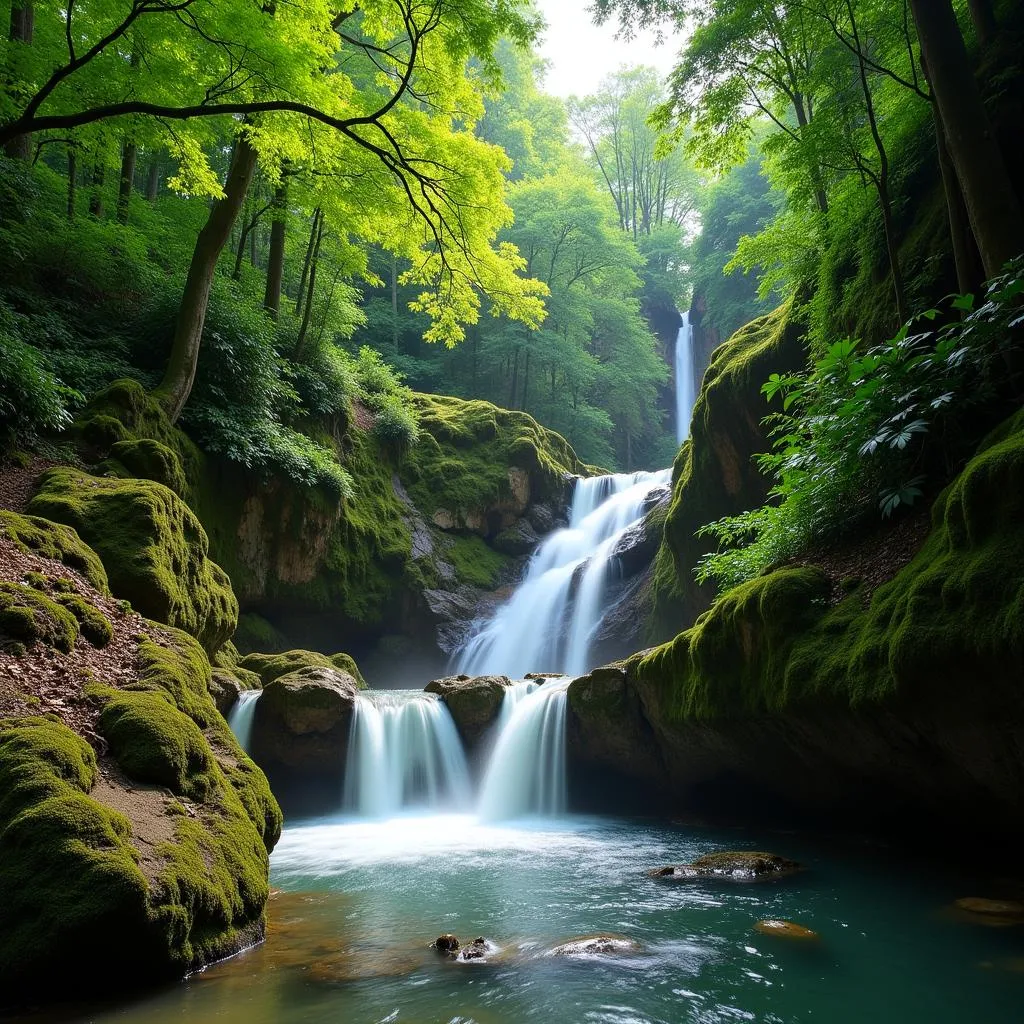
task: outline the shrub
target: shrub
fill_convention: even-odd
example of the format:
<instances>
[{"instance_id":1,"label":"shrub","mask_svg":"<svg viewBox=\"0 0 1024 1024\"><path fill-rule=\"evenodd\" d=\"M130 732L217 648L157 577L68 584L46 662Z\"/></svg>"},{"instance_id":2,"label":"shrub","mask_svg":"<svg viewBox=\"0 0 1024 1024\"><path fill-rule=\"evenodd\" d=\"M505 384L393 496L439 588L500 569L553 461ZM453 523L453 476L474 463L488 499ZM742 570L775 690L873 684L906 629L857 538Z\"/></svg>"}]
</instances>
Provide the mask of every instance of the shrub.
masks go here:
<instances>
[{"instance_id":1,"label":"shrub","mask_svg":"<svg viewBox=\"0 0 1024 1024\"><path fill-rule=\"evenodd\" d=\"M758 456L759 465L776 479L768 505L705 525L698 533L718 538L720 550L705 556L695 570L699 583L714 579L728 588L751 578L832 536L849 531L874 514L888 517L899 507L912 505L922 494L937 460L927 447L930 437L943 432L947 439L939 448L948 459L949 438L961 432L965 412L992 395L992 381L1019 320L1019 297L1024 291L1024 261L1020 259L987 285L984 301L977 308L973 296L955 296L952 307L968 314L938 329L912 333L908 323L892 340L861 353L851 340L836 342L805 374L772 375L761 389L769 401L781 396L784 410L765 419L772 427L774 452ZM930 309L921 318L935 321L939 312Z\"/></svg>"},{"instance_id":2,"label":"shrub","mask_svg":"<svg viewBox=\"0 0 1024 1024\"><path fill-rule=\"evenodd\" d=\"M412 408L398 395L386 395L377 407L373 433L382 442L399 452L407 450L416 444L419 434L418 421Z\"/></svg>"}]
</instances>

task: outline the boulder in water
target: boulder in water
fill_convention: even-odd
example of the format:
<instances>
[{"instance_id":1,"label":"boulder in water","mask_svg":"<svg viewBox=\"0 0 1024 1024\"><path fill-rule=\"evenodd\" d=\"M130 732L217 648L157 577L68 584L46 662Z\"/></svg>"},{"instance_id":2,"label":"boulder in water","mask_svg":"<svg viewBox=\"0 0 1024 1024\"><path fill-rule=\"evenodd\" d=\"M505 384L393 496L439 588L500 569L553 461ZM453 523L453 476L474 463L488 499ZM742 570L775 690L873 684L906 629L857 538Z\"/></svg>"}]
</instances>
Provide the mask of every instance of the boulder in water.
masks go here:
<instances>
[{"instance_id":1,"label":"boulder in water","mask_svg":"<svg viewBox=\"0 0 1024 1024\"><path fill-rule=\"evenodd\" d=\"M622 936L601 934L573 938L552 948L547 955L580 958L599 956L619 956L637 953L640 949L639 943L632 939Z\"/></svg>"},{"instance_id":2,"label":"boulder in water","mask_svg":"<svg viewBox=\"0 0 1024 1024\"><path fill-rule=\"evenodd\" d=\"M431 681L425 688L426 692L436 693L447 706L463 741L468 746L473 746L480 740L498 716L506 690L511 686L511 680L505 676L473 676L457 675Z\"/></svg>"},{"instance_id":3,"label":"boulder in water","mask_svg":"<svg viewBox=\"0 0 1024 1024\"><path fill-rule=\"evenodd\" d=\"M457 953L461 945L459 939L454 934L448 933L444 933L437 937L432 944L433 948L446 955L453 955Z\"/></svg>"},{"instance_id":4,"label":"boulder in water","mask_svg":"<svg viewBox=\"0 0 1024 1024\"><path fill-rule=\"evenodd\" d=\"M992 899L977 897L967 897L956 900L953 905L954 914L959 919L968 923L979 924L989 927L1006 927L1024 924L1024 901Z\"/></svg>"},{"instance_id":5,"label":"boulder in water","mask_svg":"<svg viewBox=\"0 0 1024 1024\"><path fill-rule=\"evenodd\" d=\"M359 685L349 673L334 667L311 666L284 674L266 685L254 713L252 740L253 757L258 763L269 768L279 767L289 771L314 774L337 773L345 763L351 721Z\"/></svg>"},{"instance_id":6,"label":"boulder in water","mask_svg":"<svg viewBox=\"0 0 1024 1024\"><path fill-rule=\"evenodd\" d=\"M649 877L676 880L693 880L703 878L711 878L739 882L758 882L788 877L806 869L799 863L771 853L744 851L723 851L703 856L689 864L664 867L648 871Z\"/></svg>"},{"instance_id":7,"label":"boulder in water","mask_svg":"<svg viewBox=\"0 0 1024 1024\"><path fill-rule=\"evenodd\" d=\"M756 922L754 930L762 934L776 936L801 941L815 941L820 939L820 935L814 931L794 922L778 919L767 919Z\"/></svg>"}]
</instances>

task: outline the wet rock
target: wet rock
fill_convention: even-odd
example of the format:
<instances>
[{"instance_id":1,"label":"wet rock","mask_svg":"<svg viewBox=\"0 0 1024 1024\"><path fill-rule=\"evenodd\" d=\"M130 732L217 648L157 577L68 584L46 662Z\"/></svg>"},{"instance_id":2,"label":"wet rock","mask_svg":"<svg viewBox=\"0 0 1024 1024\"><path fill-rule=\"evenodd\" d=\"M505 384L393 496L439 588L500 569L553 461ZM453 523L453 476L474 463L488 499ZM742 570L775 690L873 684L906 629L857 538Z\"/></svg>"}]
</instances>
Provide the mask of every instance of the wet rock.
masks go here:
<instances>
[{"instance_id":1,"label":"wet rock","mask_svg":"<svg viewBox=\"0 0 1024 1024\"><path fill-rule=\"evenodd\" d=\"M558 524L558 517L555 510L550 504L544 503L533 504L527 511L526 517L538 535L544 535L553 531Z\"/></svg>"},{"instance_id":2,"label":"wet rock","mask_svg":"<svg viewBox=\"0 0 1024 1024\"><path fill-rule=\"evenodd\" d=\"M1024 901L991 899L978 897L966 897L955 901L952 908L954 916L960 920L989 927L1006 927L1024 924Z\"/></svg>"},{"instance_id":3,"label":"wet rock","mask_svg":"<svg viewBox=\"0 0 1024 1024\"><path fill-rule=\"evenodd\" d=\"M471 943L464 945L459 949L457 959L465 961L478 960L485 958L490 951L491 947L485 938L478 937Z\"/></svg>"},{"instance_id":4,"label":"wet rock","mask_svg":"<svg viewBox=\"0 0 1024 1024\"><path fill-rule=\"evenodd\" d=\"M602 934L573 938L550 949L547 955L583 958L597 956L620 956L639 952L641 946L634 940L623 936Z\"/></svg>"},{"instance_id":5,"label":"wet rock","mask_svg":"<svg viewBox=\"0 0 1024 1024\"><path fill-rule=\"evenodd\" d=\"M528 519L516 519L512 525L500 531L494 539L492 545L495 549L502 553L514 556L530 554L540 542L540 538Z\"/></svg>"},{"instance_id":6,"label":"wet rock","mask_svg":"<svg viewBox=\"0 0 1024 1024\"><path fill-rule=\"evenodd\" d=\"M558 672L529 672L524 675L524 680L537 681L559 678L565 678L567 674Z\"/></svg>"},{"instance_id":7,"label":"wet rock","mask_svg":"<svg viewBox=\"0 0 1024 1024\"><path fill-rule=\"evenodd\" d=\"M756 922L754 930L762 934L777 936L789 939L801 941L818 940L821 936L812 930L794 922L778 919L767 919Z\"/></svg>"},{"instance_id":8,"label":"wet rock","mask_svg":"<svg viewBox=\"0 0 1024 1024\"><path fill-rule=\"evenodd\" d=\"M471 746L479 742L498 715L506 691L512 682L507 676L487 676L471 677L460 675L433 680L425 688L426 692L436 693L447 706L465 745Z\"/></svg>"},{"instance_id":9,"label":"wet rock","mask_svg":"<svg viewBox=\"0 0 1024 1024\"><path fill-rule=\"evenodd\" d=\"M305 774L337 773L345 764L351 722L359 684L349 673L334 667L310 666L283 675L266 685L254 713L252 739L253 757L261 766L280 767Z\"/></svg>"},{"instance_id":10,"label":"wet rock","mask_svg":"<svg viewBox=\"0 0 1024 1024\"><path fill-rule=\"evenodd\" d=\"M789 877L806 869L799 863L771 853L743 851L723 851L703 856L691 863L654 869L648 872L649 877L676 880L691 880L703 878L714 878L739 882L756 882Z\"/></svg>"},{"instance_id":11,"label":"wet rock","mask_svg":"<svg viewBox=\"0 0 1024 1024\"><path fill-rule=\"evenodd\" d=\"M435 949L444 954L455 954L460 948L460 941L454 934L446 933L437 937L431 945Z\"/></svg>"}]
</instances>

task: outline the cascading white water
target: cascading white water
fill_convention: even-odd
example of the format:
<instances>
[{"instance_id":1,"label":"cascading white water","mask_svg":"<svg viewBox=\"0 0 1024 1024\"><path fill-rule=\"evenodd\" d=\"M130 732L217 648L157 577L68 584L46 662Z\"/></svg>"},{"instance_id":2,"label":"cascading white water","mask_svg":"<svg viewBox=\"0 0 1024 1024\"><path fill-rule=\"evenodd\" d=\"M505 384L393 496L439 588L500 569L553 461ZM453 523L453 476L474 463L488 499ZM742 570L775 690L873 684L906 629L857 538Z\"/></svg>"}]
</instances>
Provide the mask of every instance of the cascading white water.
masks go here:
<instances>
[{"instance_id":1,"label":"cascading white water","mask_svg":"<svg viewBox=\"0 0 1024 1024\"><path fill-rule=\"evenodd\" d=\"M695 388L695 378L693 358L693 331L688 310L682 314L682 321L677 337L675 349L675 376L676 422L677 439L680 444L689 436L690 421L696 397Z\"/></svg>"},{"instance_id":2,"label":"cascading white water","mask_svg":"<svg viewBox=\"0 0 1024 1024\"><path fill-rule=\"evenodd\" d=\"M249 752L253 718L257 701L263 691L257 689L240 693L237 701L230 710L227 721L239 744L245 751Z\"/></svg>"},{"instance_id":3,"label":"cascading white water","mask_svg":"<svg viewBox=\"0 0 1024 1024\"><path fill-rule=\"evenodd\" d=\"M433 694L416 691L378 691L358 694L356 701L345 775L344 808L363 817L387 817L412 806L464 808L470 804L469 772L461 743L447 707Z\"/></svg>"},{"instance_id":4,"label":"cascading white water","mask_svg":"<svg viewBox=\"0 0 1024 1024\"><path fill-rule=\"evenodd\" d=\"M482 820L496 821L531 815L556 816L565 813L567 801L565 758L565 721L569 678L550 679L537 687L528 682L515 684L505 695L497 740L484 774L478 806L478 814Z\"/></svg>"},{"instance_id":5,"label":"cascading white water","mask_svg":"<svg viewBox=\"0 0 1024 1024\"><path fill-rule=\"evenodd\" d=\"M611 475L579 480L576 484L568 528L556 532L540 545L530 561L526 577L509 600L476 630L456 659L457 671L472 675L502 673L516 678L534 670L581 674L587 670L589 646L603 613L602 599L612 561L611 554L619 537L638 520L650 491L669 482L671 470Z\"/></svg>"}]
</instances>

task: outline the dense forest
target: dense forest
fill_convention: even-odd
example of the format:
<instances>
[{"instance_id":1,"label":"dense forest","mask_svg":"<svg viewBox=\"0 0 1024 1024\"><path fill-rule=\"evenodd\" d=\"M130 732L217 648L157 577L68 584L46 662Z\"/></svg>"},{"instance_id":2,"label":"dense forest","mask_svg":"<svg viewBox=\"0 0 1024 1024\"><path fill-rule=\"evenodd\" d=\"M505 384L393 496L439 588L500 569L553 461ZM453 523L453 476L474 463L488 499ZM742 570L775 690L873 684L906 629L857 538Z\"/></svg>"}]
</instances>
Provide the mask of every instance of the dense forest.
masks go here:
<instances>
[{"instance_id":1,"label":"dense forest","mask_svg":"<svg viewBox=\"0 0 1024 1024\"><path fill-rule=\"evenodd\" d=\"M543 0L7 0L0 12L0 552L0 1013L67 999L67 1019L111 1019L90 1003L208 972L127 1009L132 1019L202 1018L404 1020L915 1020L1016 1019L1024 886L997 854L1020 840L1024 782L1024 8L1009 0L594 0L575 24L651 58L607 67L574 96L550 92L551 56L545 18L569 17ZM925 849L914 873L878 842ZM472 960L474 978L436 972Z\"/></svg>"}]
</instances>

